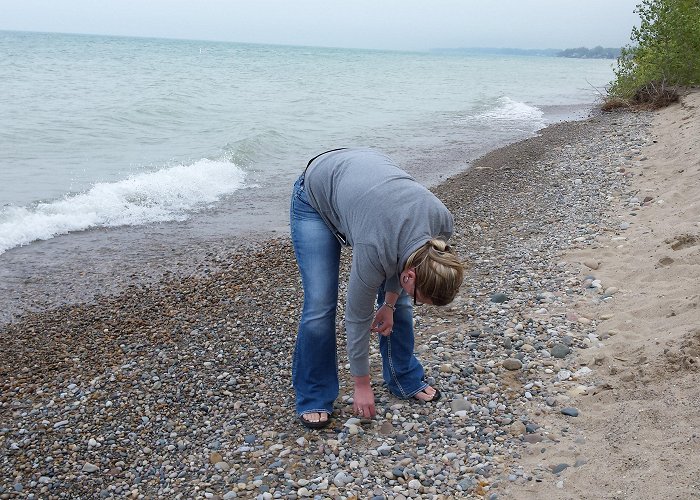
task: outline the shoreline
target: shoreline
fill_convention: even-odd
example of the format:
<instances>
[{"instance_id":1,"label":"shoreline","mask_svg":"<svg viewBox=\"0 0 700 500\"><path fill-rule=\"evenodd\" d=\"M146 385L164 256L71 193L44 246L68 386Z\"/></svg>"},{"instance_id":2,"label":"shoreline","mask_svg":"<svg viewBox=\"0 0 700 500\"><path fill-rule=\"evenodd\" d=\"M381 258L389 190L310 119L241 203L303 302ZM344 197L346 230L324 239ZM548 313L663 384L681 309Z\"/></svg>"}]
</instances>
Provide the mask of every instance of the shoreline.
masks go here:
<instances>
[{"instance_id":1,"label":"shoreline","mask_svg":"<svg viewBox=\"0 0 700 500\"><path fill-rule=\"evenodd\" d=\"M288 237L249 246L248 253L212 248L194 275L128 286L123 294L41 313L28 313L20 321L0 327L2 354L1 445L8 450L0 493L16 491L16 484L38 496L61 493L177 497L246 498L267 493L296 498L319 493L329 497L423 495L427 498L497 494L538 479L549 485L551 472L520 469L528 440L566 401L559 397L556 378L573 354L592 349L591 324L567 317L567 308L589 293L575 270L560 260L562 252L590 245L611 226L610 201L629 191L627 171L637 150L648 145L651 113L623 113L551 125L536 136L486 154L468 170L433 188L454 214L459 231L453 239L459 254L472 264L457 300L445 309L427 308L416 311L416 345L427 375L446 396L434 406L397 400L381 387L377 346L372 344L371 359L379 419L367 424L351 417L348 370L341 367L341 391L333 424L326 432L310 433L295 427L290 379L294 331L302 295ZM340 360L344 359L343 335L339 335Z\"/></svg>"},{"instance_id":2,"label":"shoreline","mask_svg":"<svg viewBox=\"0 0 700 500\"><path fill-rule=\"evenodd\" d=\"M200 268L207 268L207 262L213 254L227 253L231 248L247 248L264 243L268 239L288 236L288 196L280 196L281 187L273 189L246 188L224 205L190 215L186 220L143 225L108 228L101 227L59 235L0 253L0 325L15 321L25 312L49 311L60 306L88 302L99 296L119 294L129 286L156 282L172 274L186 276ZM437 189L447 178L457 176L469 171L472 165L486 154L519 142L515 139L495 149L487 142L475 149L473 144L454 142L439 143L412 150L415 155L399 163L415 178L432 189ZM585 105L552 105L548 107L549 125L535 132L535 137L548 128L567 121L583 121L597 111ZM439 171L425 166L436 164L447 166ZM465 159L463 149L469 150L471 156Z\"/></svg>"}]
</instances>

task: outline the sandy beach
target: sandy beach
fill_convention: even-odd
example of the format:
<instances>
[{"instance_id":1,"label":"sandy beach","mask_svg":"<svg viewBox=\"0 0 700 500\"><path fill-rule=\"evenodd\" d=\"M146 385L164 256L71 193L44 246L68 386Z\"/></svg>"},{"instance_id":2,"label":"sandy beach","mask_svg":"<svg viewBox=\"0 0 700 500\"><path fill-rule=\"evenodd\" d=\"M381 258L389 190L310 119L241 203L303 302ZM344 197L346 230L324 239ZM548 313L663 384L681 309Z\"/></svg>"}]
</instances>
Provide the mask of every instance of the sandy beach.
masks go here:
<instances>
[{"instance_id":1,"label":"sandy beach","mask_svg":"<svg viewBox=\"0 0 700 500\"><path fill-rule=\"evenodd\" d=\"M467 171L433 188L456 216L455 248L471 264L458 299L445 309L424 306L415 311L417 350L430 379L444 395L440 402L427 405L396 399L381 384L378 342L372 344L371 362L379 416L370 422L353 418L343 336L339 334L341 392L331 427L310 433L295 422L291 384L291 356L302 297L299 277L288 237L259 237L239 246L216 246L162 260L149 280L134 279L135 269L113 270L115 281L124 286L81 302L29 311L0 327L0 498L474 498L505 499L689 498L698 496L698 367L700 363L700 192L699 115L700 93L694 91L679 104L654 112L618 112L550 126L535 137L486 154ZM30 282L50 279L37 274Z\"/></svg>"},{"instance_id":2,"label":"sandy beach","mask_svg":"<svg viewBox=\"0 0 700 500\"><path fill-rule=\"evenodd\" d=\"M592 245L573 246L562 258L579 271L582 283L592 276L601 281L601 292L612 299L600 301L581 298L566 313L595 327L591 348L579 351L561 367L583 375L558 383L559 400L580 410L577 419L555 412L544 412L541 422L543 442L530 445L524 454L522 470L535 474L566 464L573 466L556 475L545 475L541 484L511 484L504 490L506 498L641 498L699 498L698 459L700 439L697 428L700 418L698 391L700 355L700 158L696 143L700 130L700 94L696 91L678 104L654 113L650 144L643 148L631 150L626 174L632 174L626 191L610 201L608 225Z\"/></svg>"}]
</instances>

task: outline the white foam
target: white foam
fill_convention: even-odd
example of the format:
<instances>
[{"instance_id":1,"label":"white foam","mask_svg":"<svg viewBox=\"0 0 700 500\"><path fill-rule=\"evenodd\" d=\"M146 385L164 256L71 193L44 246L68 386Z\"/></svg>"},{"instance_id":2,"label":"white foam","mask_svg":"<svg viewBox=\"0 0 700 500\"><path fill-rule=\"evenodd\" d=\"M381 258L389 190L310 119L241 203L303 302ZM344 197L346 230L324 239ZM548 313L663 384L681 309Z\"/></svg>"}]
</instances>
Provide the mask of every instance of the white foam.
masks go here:
<instances>
[{"instance_id":1,"label":"white foam","mask_svg":"<svg viewBox=\"0 0 700 500\"><path fill-rule=\"evenodd\" d=\"M211 205L222 197L245 186L245 172L231 162L202 159L190 165L180 165L164 168L156 171L132 175L125 179L109 183L98 183L86 192L30 207L7 207L0 211L0 254L11 248L29 243L33 241L50 239L56 235L98 227L110 227L176 220L184 220L189 212Z\"/></svg>"},{"instance_id":2,"label":"white foam","mask_svg":"<svg viewBox=\"0 0 700 500\"><path fill-rule=\"evenodd\" d=\"M507 124L511 125L524 124L532 125L534 131L545 126L544 116L544 112L540 109L522 102L516 101L506 96L497 99L494 106L482 112L467 117L462 121L468 121L475 120L481 123L489 124L496 126Z\"/></svg>"}]
</instances>

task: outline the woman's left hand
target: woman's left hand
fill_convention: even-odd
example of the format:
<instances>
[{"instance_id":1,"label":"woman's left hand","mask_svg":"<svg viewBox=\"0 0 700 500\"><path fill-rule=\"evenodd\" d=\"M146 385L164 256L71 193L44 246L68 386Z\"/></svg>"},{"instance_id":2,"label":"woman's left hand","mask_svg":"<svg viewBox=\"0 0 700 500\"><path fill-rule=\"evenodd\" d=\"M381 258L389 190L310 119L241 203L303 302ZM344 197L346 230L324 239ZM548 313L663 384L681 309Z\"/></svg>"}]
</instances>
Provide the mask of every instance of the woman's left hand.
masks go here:
<instances>
[{"instance_id":1,"label":"woman's left hand","mask_svg":"<svg viewBox=\"0 0 700 500\"><path fill-rule=\"evenodd\" d=\"M376 313L372 324L371 331L378 333L384 336L388 336L392 333L393 323L393 310L384 305L378 309Z\"/></svg>"}]
</instances>

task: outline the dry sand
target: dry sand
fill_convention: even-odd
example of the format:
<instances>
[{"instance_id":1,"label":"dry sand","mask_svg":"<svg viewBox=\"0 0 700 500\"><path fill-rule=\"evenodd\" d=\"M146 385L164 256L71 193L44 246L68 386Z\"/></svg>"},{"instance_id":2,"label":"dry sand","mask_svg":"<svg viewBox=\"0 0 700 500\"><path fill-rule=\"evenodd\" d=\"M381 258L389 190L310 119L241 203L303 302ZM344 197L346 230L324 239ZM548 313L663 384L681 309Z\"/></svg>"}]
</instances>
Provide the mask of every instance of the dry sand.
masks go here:
<instances>
[{"instance_id":1,"label":"dry sand","mask_svg":"<svg viewBox=\"0 0 700 500\"><path fill-rule=\"evenodd\" d=\"M700 260L700 93L696 91L674 106L656 112L652 131L655 142L635 155L633 182L641 208L634 200L620 199L611 208L621 224L600 237L596 246L570 252L564 260L580 267L581 277L592 273L607 286L618 288L612 300L596 306L580 302L577 313L597 322L597 334L606 340L590 349L579 351L578 362L594 370L591 375L570 391L571 403L581 414L576 418L552 413L542 422L551 441L531 445L523 458L524 469L550 466L562 463L579 464L543 481L506 486L502 498L527 499L647 499L700 497Z\"/></svg>"}]
</instances>

